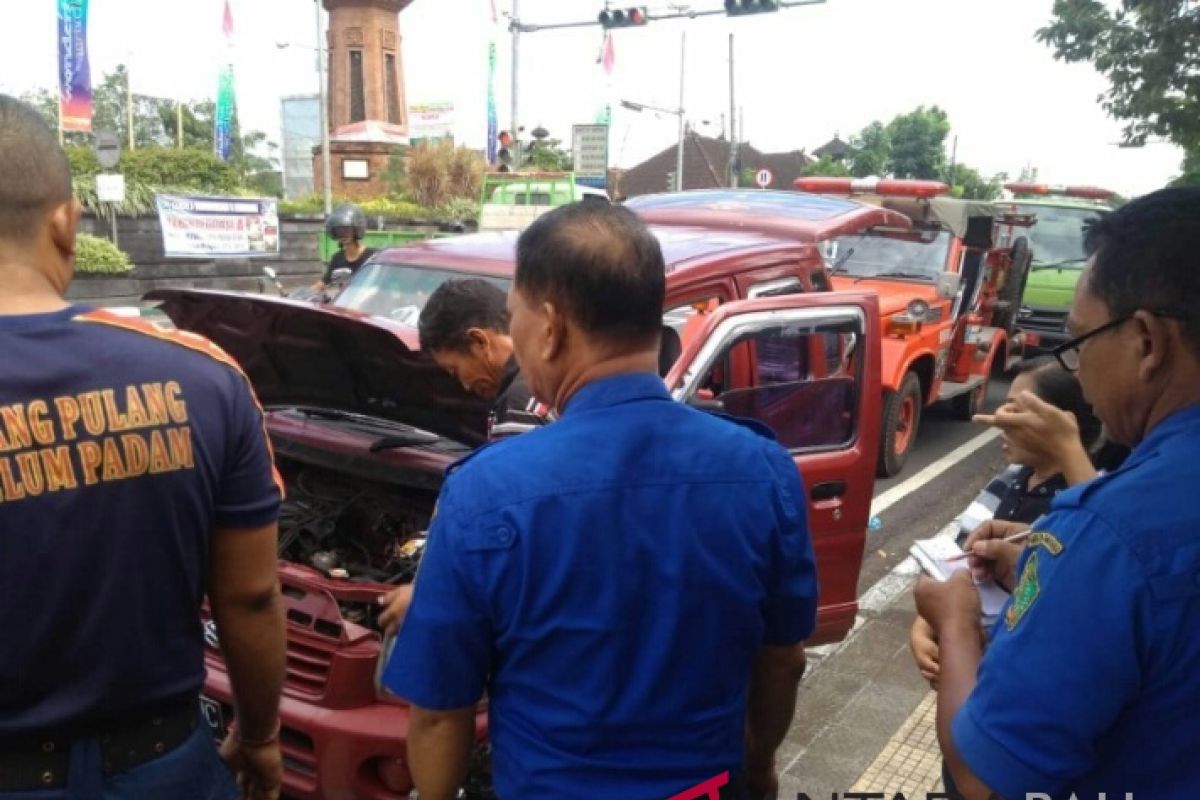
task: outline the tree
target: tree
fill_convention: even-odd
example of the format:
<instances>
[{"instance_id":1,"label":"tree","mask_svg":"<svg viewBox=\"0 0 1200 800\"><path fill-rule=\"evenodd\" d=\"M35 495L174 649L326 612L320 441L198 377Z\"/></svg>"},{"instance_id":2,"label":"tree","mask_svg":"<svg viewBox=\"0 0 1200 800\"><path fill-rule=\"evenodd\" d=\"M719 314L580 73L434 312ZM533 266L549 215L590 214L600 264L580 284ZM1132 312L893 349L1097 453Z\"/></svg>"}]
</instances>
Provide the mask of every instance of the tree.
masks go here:
<instances>
[{"instance_id":1,"label":"tree","mask_svg":"<svg viewBox=\"0 0 1200 800\"><path fill-rule=\"evenodd\" d=\"M574 166L573 155L563 148L559 139L545 138L534 140L525 154L525 166L536 170L553 172L562 171L571 171Z\"/></svg>"},{"instance_id":2,"label":"tree","mask_svg":"<svg viewBox=\"0 0 1200 800\"><path fill-rule=\"evenodd\" d=\"M808 177L851 177L851 171L847 165L839 161L835 161L826 155L819 160L805 167L802 172L803 176Z\"/></svg>"},{"instance_id":3,"label":"tree","mask_svg":"<svg viewBox=\"0 0 1200 800\"><path fill-rule=\"evenodd\" d=\"M1037 32L1037 39L1053 48L1055 58L1069 63L1090 62L1110 83L1109 90L1098 98L1107 112L1116 119L1125 122L1124 137L1128 143L1141 144L1150 136L1163 136L1189 151L1200 148L1200 10L1193 0L1123 0L1116 8L1099 0L1055 0L1052 21Z\"/></svg>"},{"instance_id":4,"label":"tree","mask_svg":"<svg viewBox=\"0 0 1200 800\"><path fill-rule=\"evenodd\" d=\"M976 169L963 164L956 164L951 177L952 192L955 197L966 199L990 201L996 199L1000 196L1002 188L1002 178L998 175L986 180Z\"/></svg>"},{"instance_id":5,"label":"tree","mask_svg":"<svg viewBox=\"0 0 1200 800\"><path fill-rule=\"evenodd\" d=\"M873 121L862 130L858 135L851 138L849 143L854 150L851 160L851 171L854 177L882 176L886 174L891 156L892 145L888 129L879 121Z\"/></svg>"},{"instance_id":6,"label":"tree","mask_svg":"<svg viewBox=\"0 0 1200 800\"><path fill-rule=\"evenodd\" d=\"M1170 186L1200 186L1200 149L1194 149L1186 152L1182 165L1182 174L1173 179Z\"/></svg>"},{"instance_id":7,"label":"tree","mask_svg":"<svg viewBox=\"0 0 1200 800\"><path fill-rule=\"evenodd\" d=\"M891 142L890 172L898 178L907 178L941 180L946 173L945 140L951 127L946 112L935 106L927 107L921 106L909 113L897 116L888 124L886 131Z\"/></svg>"}]
</instances>

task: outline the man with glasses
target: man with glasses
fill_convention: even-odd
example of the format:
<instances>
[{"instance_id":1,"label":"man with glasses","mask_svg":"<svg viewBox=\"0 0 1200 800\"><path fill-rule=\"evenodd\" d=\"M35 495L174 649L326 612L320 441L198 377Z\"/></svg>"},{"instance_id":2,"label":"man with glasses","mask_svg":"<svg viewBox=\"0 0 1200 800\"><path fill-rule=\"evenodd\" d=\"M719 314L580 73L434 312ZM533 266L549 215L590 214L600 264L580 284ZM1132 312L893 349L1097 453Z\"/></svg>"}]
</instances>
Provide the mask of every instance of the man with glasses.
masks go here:
<instances>
[{"instance_id":1,"label":"man with glasses","mask_svg":"<svg viewBox=\"0 0 1200 800\"><path fill-rule=\"evenodd\" d=\"M1086 395L1112 438L1135 449L1120 469L1060 494L1021 544L1002 541L1025 526L992 522L975 531L968 544L974 576L994 578L1012 591L1012 599L995 628L991 647L982 659L978 594L965 570L942 584L924 578L915 590L918 610L936 628L942 659L937 726L942 749L960 791L966 798L1095 797L1179 798L1194 796L1200 775L1200 623L1200 297L1200 187L1157 191L1101 218L1085 235L1089 261L1078 285L1068 327L1074 338L1054 351L1063 368L1077 372Z\"/></svg>"}]
</instances>

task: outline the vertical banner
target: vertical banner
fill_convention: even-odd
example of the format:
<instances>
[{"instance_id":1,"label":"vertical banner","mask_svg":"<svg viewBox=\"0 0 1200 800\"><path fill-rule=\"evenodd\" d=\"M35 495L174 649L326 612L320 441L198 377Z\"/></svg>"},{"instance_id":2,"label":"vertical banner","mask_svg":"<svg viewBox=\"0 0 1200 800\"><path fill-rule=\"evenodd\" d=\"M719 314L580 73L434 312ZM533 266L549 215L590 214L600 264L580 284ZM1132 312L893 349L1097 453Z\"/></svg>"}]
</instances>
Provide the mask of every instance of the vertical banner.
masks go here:
<instances>
[{"instance_id":1,"label":"vertical banner","mask_svg":"<svg viewBox=\"0 0 1200 800\"><path fill-rule=\"evenodd\" d=\"M60 124L63 131L76 132L92 132L93 105L87 37L88 0L58 0L58 54L60 89Z\"/></svg>"},{"instance_id":2,"label":"vertical banner","mask_svg":"<svg viewBox=\"0 0 1200 800\"><path fill-rule=\"evenodd\" d=\"M495 37L495 28L498 21L495 4L495 0L491 0L492 33L488 46L487 108L487 161L489 165L494 164L497 158L498 123L495 93L495 80L497 49Z\"/></svg>"},{"instance_id":3,"label":"vertical banner","mask_svg":"<svg viewBox=\"0 0 1200 800\"><path fill-rule=\"evenodd\" d=\"M613 91L613 74L615 66L615 53L611 31L606 31L597 63L601 65L604 75L604 93L605 97L604 104L599 108L595 117L596 124L611 125L611 99Z\"/></svg>"},{"instance_id":4,"label":"vertical banner","mask_svg":"<svg viewBox=\"0 0 1200 800\"><path fill-rule=\"evenodd\" d=\"M227 51L228 59L219 76L217 97L215 107L215 131L214 148L216 156L222 160L228 160L231 154L233 139L233 124L236 105L233 65L233 22L229 0L225 0L224 8L223 29Z\"/></svg>"}]
</instances>

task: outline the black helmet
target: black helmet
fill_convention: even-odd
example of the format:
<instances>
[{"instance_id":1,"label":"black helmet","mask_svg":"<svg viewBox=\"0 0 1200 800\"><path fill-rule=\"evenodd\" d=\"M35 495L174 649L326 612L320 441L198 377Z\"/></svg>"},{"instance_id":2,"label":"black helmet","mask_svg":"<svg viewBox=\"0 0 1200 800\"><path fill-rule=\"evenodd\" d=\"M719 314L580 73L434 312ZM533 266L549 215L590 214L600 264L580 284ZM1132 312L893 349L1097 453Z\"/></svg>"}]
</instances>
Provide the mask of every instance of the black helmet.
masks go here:
<instances>
[{"instance_id":1,"label":"black helmet","mask_svg":"<svg viewBox=\"0 0 1200 800\"><path fill-rule=\"evenodd\" d=\"M326 219L325 228L326 232L330 238L337 240L336 229L349 228L354 230L356 239L362 240L366 234L367 222L364 212L352 203L336 207Z\"/></svg>"}]
</instances>

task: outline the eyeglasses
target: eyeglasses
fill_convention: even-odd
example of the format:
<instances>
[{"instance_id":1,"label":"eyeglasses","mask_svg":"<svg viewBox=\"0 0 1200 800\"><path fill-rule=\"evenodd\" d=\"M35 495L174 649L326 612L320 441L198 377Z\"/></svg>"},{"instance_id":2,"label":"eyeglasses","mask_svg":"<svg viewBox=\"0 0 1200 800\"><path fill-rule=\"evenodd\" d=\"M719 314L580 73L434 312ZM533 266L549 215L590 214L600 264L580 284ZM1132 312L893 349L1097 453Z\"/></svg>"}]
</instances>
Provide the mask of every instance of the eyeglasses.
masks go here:
<instances>
[{"instance_id":1,"label":"eyeglasses","mask_svg":"<svg viewBox=\"0 0 1200 800\"><path fill-rule=\"evenodd\" d=\"M1134 317L1135 311L1116 318L1082 335L1060 345L1053 349L1051 353L1065 370L1072 372L1079 370L1080 351L1082 346L1086 341L1103 333L1117 328ZM1190 315L1180 311L1170 310L1150 310L1149 313L1158 317L1173 319L1186 322L1190 320Z\"/></svg>"}]
</instances>

